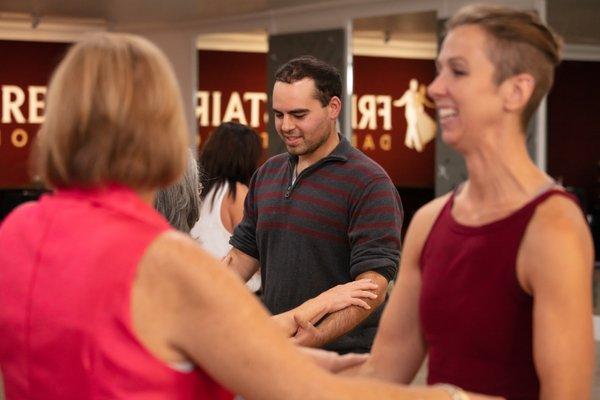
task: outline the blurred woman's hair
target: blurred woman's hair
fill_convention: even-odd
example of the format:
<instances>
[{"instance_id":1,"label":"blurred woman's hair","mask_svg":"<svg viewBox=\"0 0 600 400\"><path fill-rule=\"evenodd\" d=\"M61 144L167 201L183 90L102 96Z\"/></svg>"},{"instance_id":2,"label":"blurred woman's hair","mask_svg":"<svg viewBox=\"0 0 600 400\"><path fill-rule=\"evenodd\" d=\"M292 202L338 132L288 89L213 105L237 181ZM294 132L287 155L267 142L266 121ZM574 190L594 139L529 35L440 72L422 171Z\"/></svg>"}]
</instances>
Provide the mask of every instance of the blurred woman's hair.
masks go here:
<instances>
[{"instance_id":1,"label":"blurred woman's hair","mask_svg":"<svg viewBox=\"0 0 600 400\"><path fill-rule=\"evenodd\" d=\"M521 73L529 73L534 77L535 87L530 99L523 112L521 121L524 128L544 97L549 91L553 83L555 67L559 64L562 42L561 38L542 22L538 15L533 12L522 11L503 6L476 4L463 7L446 23L446 31L465 25L474 25L483 29L490 39L487 50L488 56L495 68L495 84L500 84L506 79Z\"/></svg>"},{"instance_id":2,"label":"blurred woman's hair","mask_svg":"<svg viewBox=\"0 0 600 400\"><path fill-rule=\"evenodd\" d=\"M261 155L261 145L260 140L256 132L247 126L234 122L226 122L217 127L210 135L200 152L199 161L205 178L203 182L203 188L201 192L201 200L206 201L206 195L214 188L213 196L210 200L211 208L214 200L214 193L227 181L232 197L236 198L236 182L247 185L256 169Z\"/></svg>"},{"instance_id":3,"label":"blurred woman's hair","mask_svg":"<svg viewBox=\"0 0 600 400\"><path fill-rule=\"evenodd\" d=\"M174 184L157 192L155 203L155 207L168 221L175 229L188 234L199 217L200 201L200 194L201 186L199 176L201 173L198 168L198 165L192 152L188 150L188 165L182 178Z\"/></svg>"},{"instance_id":4,"label":"blurred woman's hair","mask_svg":"<svg viewBox=\"0 0 600 400\"><path fill-rule=\"evenodd\" d=\"M55 71L49 86L45 119L40 131L35 151L37 171L49 187L81 186L87 187L118 183L137 189L153 189L167 186L177 180L184 170L187 162L186 153L189 139L178 84L168 60L156 46L144 39L133 35L102 33L93 35L74 45Z\"/></svg>"}]
</instances>

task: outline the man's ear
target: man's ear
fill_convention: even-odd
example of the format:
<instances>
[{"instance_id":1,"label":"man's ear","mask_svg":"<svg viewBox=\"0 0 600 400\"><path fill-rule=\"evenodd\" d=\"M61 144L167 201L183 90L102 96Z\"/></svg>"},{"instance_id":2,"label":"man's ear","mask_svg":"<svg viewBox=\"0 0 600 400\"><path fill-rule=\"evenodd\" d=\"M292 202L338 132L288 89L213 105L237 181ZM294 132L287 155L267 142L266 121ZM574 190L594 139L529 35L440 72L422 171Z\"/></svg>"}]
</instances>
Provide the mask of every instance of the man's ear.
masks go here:
<instances>
[{"instance_id":1,"label":"man's ear","mask_svg":"<svg viewBox=\"0 0 600 400\"><path fill-rule=\"evenodd\" d=\"M333 96L330 100L328 105L329 113L329 117L332 119L337 119L341 111L341 101L337 96Z\"/></svg>"},{"instance_id":2,"label":"man's ear","mask_svg":"<svg viewBox=\"0 0 600 400\"><path fill-rule=\"evenodd\" d=\"M533 93L535 86L535 79L531 74L525 73L521 73L505 80L502 85L504 94L504 108L508 111L516 111L523 110L529 101Z\"/></svg>"}]
</instances>

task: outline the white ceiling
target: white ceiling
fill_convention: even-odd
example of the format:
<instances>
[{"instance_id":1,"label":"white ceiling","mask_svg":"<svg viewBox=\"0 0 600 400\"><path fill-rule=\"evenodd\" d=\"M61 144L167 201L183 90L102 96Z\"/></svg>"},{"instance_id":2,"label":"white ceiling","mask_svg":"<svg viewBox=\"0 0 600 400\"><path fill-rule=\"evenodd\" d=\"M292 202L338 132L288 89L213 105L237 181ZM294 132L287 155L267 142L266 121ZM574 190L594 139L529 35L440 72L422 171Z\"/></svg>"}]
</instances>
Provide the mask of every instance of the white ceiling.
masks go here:
<instances>
[{"instance_id":1,"label":"white ceiling","mask_svg":"<svg viewBox=\"0 0 600 400\"><path fill-rule=\"evenodd\" d=\"M103 19L111 23L122 24L149 23L167 23L174 24L206 19L224 17L247 14L296 6L300 3L296 0L120 0L109 0L105 1L89 0L0 0L0 12L8 12L32 14L41 17L57 17ZM320 3L325 2L324 0L302 0L301 4Z\"/></svg>"},{"instance_id":2,"label":"white ceiling","mask_svg":"<svg viewBox=\"0 0 600 400\"><path fill-rule=\"evenodd\" d=\"M50 17L95 19L103 21L110 25L125 25L147 24L164 25L191 24L207 20L304 7L321 4L344 4L343 0L104 0L0 0L0 19L6 17L6 13L16 13L33 15L42 19ZM570 43L600 44L600 0L546 0L549 23ZM350 3L369 5L370 0L346 0ZM384 17L378 19L377 23L391 23ZM397 23L394 29L403 29ZM410 31L415 32L413 25ZM422 25L417 23L416 28Z\"/></svg>"}]
</instances>

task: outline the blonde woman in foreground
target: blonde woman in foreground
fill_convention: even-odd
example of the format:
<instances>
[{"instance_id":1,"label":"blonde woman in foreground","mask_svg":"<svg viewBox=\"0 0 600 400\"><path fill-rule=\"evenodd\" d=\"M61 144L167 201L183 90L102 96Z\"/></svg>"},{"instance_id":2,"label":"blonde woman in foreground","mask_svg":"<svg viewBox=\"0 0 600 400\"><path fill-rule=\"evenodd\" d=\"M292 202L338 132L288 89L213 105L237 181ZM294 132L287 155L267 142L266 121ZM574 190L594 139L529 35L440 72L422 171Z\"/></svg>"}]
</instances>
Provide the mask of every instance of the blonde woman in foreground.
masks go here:
<instances>
[{"instance_id":1,"label":"blonde woman in foreground","mask_svg":"<svg viewBox=\"0 0 600 400\"><path fill-rule=\"evenodd\" d=\"M443 140L465 158L469 179L453 192L431 202L418 211L409 227L402 255L399 277L384 315L373 347L371 359L357 373L398 383L410 383L427 354L429 360L428 383L450 383L470 391L505 397L510 400L543 400L590 399L594 351L592 325L591 281L593 262L593 248L589 229L576 201L534 164L527 153L525 130L532 115L552 85L554 68L559 61L559 41L536 15L501 7L477 5L463 8L447 23L448 31L437 59L438 75L428 88L428 94L436 102Z\"/></svg>"}]
</instances>

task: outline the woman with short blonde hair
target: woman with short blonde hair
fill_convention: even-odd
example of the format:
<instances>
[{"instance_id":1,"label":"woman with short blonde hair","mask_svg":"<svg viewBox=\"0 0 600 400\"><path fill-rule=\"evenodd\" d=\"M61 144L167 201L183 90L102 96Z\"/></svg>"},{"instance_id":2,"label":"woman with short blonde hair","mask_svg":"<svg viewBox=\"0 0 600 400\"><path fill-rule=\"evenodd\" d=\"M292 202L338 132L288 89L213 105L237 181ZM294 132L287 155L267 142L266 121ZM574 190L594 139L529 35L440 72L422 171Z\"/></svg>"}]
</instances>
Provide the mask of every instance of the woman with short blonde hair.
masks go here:
<instances>
[{"instance_id":1,"label":"woman with short blonde hair","mask_svg":"<svg viewBox=\"0 0 600 400\"><path fill-rule=\"evenodd\" d=\"M472 5L459 10L447 23L448 31L436 61L438 75L428 88L428 93L436 104L442 140L464 157L469 179L450 193L434 200L420 209L410 224L404 244L398 280L382 319L370 359L361 369L363 374L399 383L411 382L424 359L428 356L428 384L450 384L456 399L465 399L462 389L503 397L509 400L538 400L589 399L593 368L592 289L593 248L589 229L576 200L533 163L527 151L525 129L536 108L551 87L554 69L560 58L560 40L535 14L498 6Z\"/></svg>"}]
</instances>

